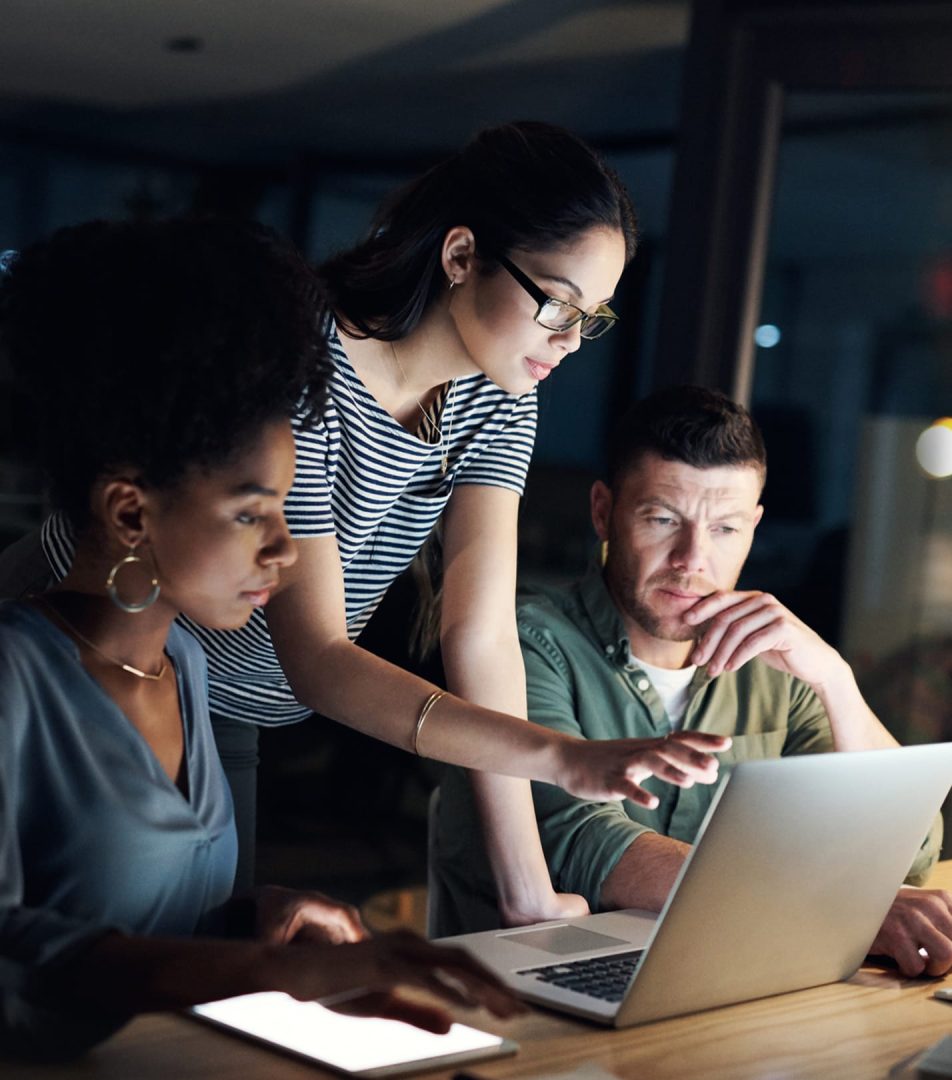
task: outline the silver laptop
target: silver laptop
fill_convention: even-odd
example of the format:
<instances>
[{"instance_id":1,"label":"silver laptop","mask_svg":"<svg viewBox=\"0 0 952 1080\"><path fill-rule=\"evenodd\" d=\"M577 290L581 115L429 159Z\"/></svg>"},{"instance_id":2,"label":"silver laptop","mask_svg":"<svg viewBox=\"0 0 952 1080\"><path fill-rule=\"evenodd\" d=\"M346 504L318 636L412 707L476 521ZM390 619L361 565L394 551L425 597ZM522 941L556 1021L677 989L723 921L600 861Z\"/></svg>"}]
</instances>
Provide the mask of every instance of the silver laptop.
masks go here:
<instances>
[{"instance_id":1,"label":"silver laptop","mask_svg":"<svg viewBox=\"0 0 952 1080\"><path fill-rule=\"evenodd\" d=\"M822 754L739 763L723 778L688 858L660 915L629 909L509 930L488 931L445 939L468 949L526 999L612 1026L622 1027L840 980L851 976L862 962L952 783L952 742L886 750Z\"/></svg>"}]
</instances>

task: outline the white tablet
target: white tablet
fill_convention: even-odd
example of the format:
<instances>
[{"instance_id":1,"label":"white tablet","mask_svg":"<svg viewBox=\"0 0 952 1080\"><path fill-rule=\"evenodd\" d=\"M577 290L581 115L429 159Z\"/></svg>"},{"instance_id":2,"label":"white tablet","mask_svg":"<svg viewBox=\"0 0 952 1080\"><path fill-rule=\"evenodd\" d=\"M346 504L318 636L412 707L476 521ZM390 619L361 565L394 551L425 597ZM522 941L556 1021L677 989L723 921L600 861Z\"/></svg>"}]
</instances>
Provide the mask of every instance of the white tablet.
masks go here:
<instances>
[{"instance_id":1,"label":"white tablet","mask_svg":"<svg viewBox=\"0 0 952 1080\"><path fill-rule=\"evenodd\" d=\"M194 1016L230 1032L242 1035L331 1069L356 1077L391 1077L422 1070L451 1067L459 1063L515 1053L519 1047L510 1040L456 1022L446 1035L436 1035L398 1021L367 1017L355 1017L335 1012L314 1002L300 1002L281 992L266 992L227 999L196 1006L189 1011Z\"/></svg>"}]
</instances>

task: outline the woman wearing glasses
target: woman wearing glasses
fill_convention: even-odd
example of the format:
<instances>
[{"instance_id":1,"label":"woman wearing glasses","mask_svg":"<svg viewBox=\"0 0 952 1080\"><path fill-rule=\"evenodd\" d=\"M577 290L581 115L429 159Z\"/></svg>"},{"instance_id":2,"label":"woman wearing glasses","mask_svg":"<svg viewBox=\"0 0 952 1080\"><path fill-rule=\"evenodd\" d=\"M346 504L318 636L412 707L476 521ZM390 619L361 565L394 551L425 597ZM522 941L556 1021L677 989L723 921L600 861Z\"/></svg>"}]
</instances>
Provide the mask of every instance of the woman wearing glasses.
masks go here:
<instances>
[{"instance_id":1,"label":"woman wearing glasses","mask_svg":"<svg viewBox=\"0 0 952 1080\"><path fill-rule=\"evenodd\" d=\"M663 744L581 742L526 723L524 673L514 617L517 509L536 431L536 387L589 338L604 332L616 321L608 305L635 244L635 216L621 183L585 144L561 128L522 122L484 131L459 152L396 194L379 212L368 240L322 267L330 305L329 334L334 365L329 406L317 430L297 432L297 473L285 509L300 555L269 604L241 631L224 634L193 626L208 655L216 736L236 799L242 855L238 882L249 881L253 846L255 727L301 720L314 711L418 754L480 770L474 781L498 888L500 920L512 925L585 913L583 898L554 893L537 834L527 777L556 783L581 796L655 801L637 782L652 773L677 783L713 779L717 740L685 737ZM410 564L442 515L443 582L440 636L448 693L353 644L394 579ZM56 540L47 529L46 550L55 556Z\"/></svg>"}]
</instances>

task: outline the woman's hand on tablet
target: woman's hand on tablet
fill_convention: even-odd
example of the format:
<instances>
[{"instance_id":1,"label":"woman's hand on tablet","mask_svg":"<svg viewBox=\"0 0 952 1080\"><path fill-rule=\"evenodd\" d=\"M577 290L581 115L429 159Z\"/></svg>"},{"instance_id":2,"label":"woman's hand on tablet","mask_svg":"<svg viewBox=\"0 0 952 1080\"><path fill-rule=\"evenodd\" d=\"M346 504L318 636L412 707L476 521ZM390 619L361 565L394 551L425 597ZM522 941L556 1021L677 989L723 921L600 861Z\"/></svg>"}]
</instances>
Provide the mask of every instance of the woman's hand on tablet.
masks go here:
<instances>
[{"instance_id":1,"label":"woman's hand on tablet","mask_svg":"<svg viewBox=\"0 0 952 1080\"><path fill-rule=\"evenodd\" d=\"M409 998L395 992L400 986L422 990L451 1006L484 1007L499 1017L506 1018L523 1012L526 1008L496 976L466 952L459 948L434 945L410 931L397 930L349 945L335 946L333 952L321 947L281 950L283 962L299 966L306 953L313 958L304 971L290 972L283 989L300 999L314 999L336 1011L398 1019L435 1032L447 1032L452 1021L449 1013L438 1005Z\"/></svg>"}]
</instances>

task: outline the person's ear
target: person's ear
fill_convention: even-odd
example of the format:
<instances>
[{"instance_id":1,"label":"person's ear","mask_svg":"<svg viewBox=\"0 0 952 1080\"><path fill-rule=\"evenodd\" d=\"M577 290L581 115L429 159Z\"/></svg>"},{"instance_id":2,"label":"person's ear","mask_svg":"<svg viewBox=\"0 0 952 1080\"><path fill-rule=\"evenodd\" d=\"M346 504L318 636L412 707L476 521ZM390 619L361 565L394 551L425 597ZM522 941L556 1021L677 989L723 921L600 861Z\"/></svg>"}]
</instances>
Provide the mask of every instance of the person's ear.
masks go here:
<instances>
[{"instance_id":1,"label":"person's ear","mask_svg":"<svg viewBox=\"0 0 952 1080\"><path fill-rule=\"evenodd\" d=\"M445 234L441 255L442 268L450 287L464 284L475 271L476 247L474 233L466 226L454 226Z\"/></svg>"},{"instance_id":2,"label":"person's ear","mask_svg":"<svg viewBox=\"0 0 952 1080\"><path fill-rule=\"evenodd\" d=\"M755 530L761 520L763 516L764 510L764 505L758 505L755 511L753 521L753 527Z\"/></svg>"},{"instance_id":3,"label":"person's ear","mask_svg":"<svg viewBox=\"0 0 952 1080\"><path fill-rule=\"evenodd\" d=\"M611 489L601 480L597 480L593 485L590 492L590 508L592 524L600 541L607 541L609 532L609 525L613 501Z\"/></svg>"},{"instance_id":4,"label":"person's ear","mask_svg":"<svg viewBox=\"0 0 952 1080\"><path fill-rule=\"evenodd\" d=\"M146 520L146 508L147 498L141 481L132 476L120 475L111 478L103 483L95 497L99 504L99 515L104 523L108 534L117 538L119 542L129 548L136 548L147 539Z\"/></svg>"}]
</instances>

